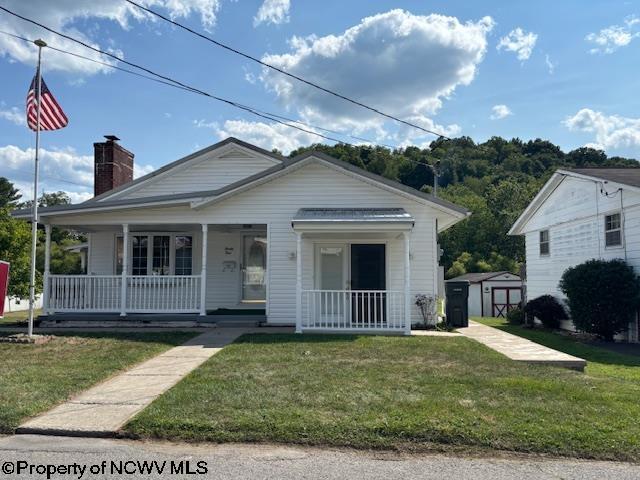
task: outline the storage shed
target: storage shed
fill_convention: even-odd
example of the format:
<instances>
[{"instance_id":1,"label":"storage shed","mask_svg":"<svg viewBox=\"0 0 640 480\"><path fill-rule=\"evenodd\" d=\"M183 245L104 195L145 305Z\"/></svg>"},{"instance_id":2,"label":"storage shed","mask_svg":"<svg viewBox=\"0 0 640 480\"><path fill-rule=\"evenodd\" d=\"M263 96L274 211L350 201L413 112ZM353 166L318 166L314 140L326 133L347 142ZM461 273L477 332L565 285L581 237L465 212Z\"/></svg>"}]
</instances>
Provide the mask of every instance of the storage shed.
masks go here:
<instances>
[{"instance_id":1,"label":"storage shed","mask_svg":"<svg viewBox=\"0 0 640 480\"><path fill-rule=\"evenodd\" d=\"M468 301L469 316L505 317L507 312L511 309L519 305L522 298L522 281L520 276L507 271L499 272L468 273L446 281L467 281L470 283Z\"/></svg>"}]
</instances>

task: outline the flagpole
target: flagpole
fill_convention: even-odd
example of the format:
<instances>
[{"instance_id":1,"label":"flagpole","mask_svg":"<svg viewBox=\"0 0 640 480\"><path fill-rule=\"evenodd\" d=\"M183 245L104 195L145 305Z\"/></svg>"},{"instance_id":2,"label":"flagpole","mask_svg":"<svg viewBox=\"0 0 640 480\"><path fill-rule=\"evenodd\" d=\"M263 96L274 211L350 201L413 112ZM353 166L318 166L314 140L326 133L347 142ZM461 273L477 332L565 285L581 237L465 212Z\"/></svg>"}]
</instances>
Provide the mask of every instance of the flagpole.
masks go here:
<instances>
[{"instance_id":1,"label":"flagpole","mask_svg":"<svg viewBox=\"0 0 640 480\"><path fill-rule=\"evenodd\" d=\"M41 60L42 48L47 45L43 40L39 39L34 41L35 45L38 46L37 83L37 110L35 154L35 162L34 173L32 226L31 259L30 284L29 289L30 296L29 301L28 336L32 338L33 332L35 297L36 269L37 232L38 218L38 193L39 165L40 129L41 105Z\"/></svg>"}]
</instances>

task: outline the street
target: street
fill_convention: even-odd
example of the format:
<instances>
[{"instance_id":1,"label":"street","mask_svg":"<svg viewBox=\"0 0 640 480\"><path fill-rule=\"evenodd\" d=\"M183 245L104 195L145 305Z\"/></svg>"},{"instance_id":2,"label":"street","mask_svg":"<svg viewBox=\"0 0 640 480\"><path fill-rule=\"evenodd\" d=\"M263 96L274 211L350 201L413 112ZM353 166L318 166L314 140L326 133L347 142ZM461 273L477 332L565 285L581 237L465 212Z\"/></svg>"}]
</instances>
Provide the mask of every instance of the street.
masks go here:
<instances>
[{"instance_id":1,"label":"street","mask_svg":"<svg viewBox=\"0 0 640 480\"><path fill-rule=\"evenodd\" d=\"M354 478L379 479L400 478L404 480L417 479L441 479L446 478L482 480L521 479L611 479L622 480L640 478L640 466L620 463L557 459L457 457L438 454L420 455L403 455L386 452L361 452L288 446L245 445L174 444L163 442L144 442L120 440L21 435L0 438L0 479L53 479L72 478L109 479L116 478L139 479L199 478L208 479L331 479Z\"/></svg>"}]
</instances>

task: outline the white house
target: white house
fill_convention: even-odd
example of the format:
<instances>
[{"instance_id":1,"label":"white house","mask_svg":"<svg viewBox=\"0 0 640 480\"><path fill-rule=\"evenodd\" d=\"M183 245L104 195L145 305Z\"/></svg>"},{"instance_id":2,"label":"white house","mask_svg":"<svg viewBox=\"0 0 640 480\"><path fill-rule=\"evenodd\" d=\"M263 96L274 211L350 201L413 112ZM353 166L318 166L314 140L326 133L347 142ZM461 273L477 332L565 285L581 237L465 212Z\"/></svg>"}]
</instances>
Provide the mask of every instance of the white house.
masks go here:
<instances>
[{"instance_id":1,"label":"white house","mask_svg":"<svg viewBox=\"0 0 640 480\"><path fill-rule=\"evenodd\" d=\"M206 314L229 310L263 309L266 323L274 325L296 325L296 331L409 331L411 322L421 321L413 300L416 294L438 295L438 234L470 214L465 209L317 152L308 152L290 160L231 137L131 182L134 156L117 143L117 138L109 135L106 142L95 143L95 197L81 204L40 209L40 221L45 225L48 242L52 225L71 228L88 234L87 275L53 275L49 273L48 246L45 264L44 310L49 315L69 313L148 314ZM14 216L29 219L29 211L17 211Z\"/></svg>"},{"instance_id":2,"label":"white house","mask_svg":"<svg viewBox=\"0 0 640 480\"><path fill-rule=\"evenodd\" d=\"M526 236L526 296L529 300L547 293L562 299L563 295L558 288L559 280L566 269L591 259L607 259L622 258L640 272L640 168L583 168L556 171L511 228L508 234ZM630 327L626 337L633 342L638 340L638 319ZM572 328L571 322L567 322L563 327Z\"/></svg>"},{"instance_id":3,"label":"white house","mask_svg":"<svg viewBox=\"0 0 640 480\"><path fill-rule=\"evenodd\" d=\"M448 282L463 281L469 281L468 312L470 316L495 317L505 317L508 311L520 305L522 297L522 281L519 276L507 271L494 272L469 273L447 280Z\"/></svg>"}]
</instances>

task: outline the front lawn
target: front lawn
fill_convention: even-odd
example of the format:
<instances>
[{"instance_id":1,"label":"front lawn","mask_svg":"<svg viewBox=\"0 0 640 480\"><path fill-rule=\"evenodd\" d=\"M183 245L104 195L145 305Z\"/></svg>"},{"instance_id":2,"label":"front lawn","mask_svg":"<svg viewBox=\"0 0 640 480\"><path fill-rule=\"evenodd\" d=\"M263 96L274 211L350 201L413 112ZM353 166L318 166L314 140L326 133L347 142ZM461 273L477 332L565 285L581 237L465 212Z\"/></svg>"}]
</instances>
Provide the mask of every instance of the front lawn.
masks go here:
<instances>
[{"instance_id":1,"label":"front lawn","mask_svg":"<svg viewBox=\"0 0 640 480\"><path fill-rule=\"evenodd\" d=\"M130 433L146 437L223 442L279 442L364 448L396 448L410 451L436 449L497 449L605 459L640 460L640 379L636 372L628 377L589 372L585 374L565 369L517 363L469 339L457 337L310 336L255 334L244 336L212 358L142 412L125 427Z\"/></svg>"},{"instance_id":2,"label":"front lawn","mask_svg":"<svg viewBox=\"0 0 640 480\"><path fill-rule=\"evenodd\" d=\"M10 324L26 322L28 319L28 310L24 310L26 311L5 312L3 318L0 318L0 325L6 324ZM34 310L34 318L37 318L41 313L41 309Z\"/></svg>"},{"instance_id":3,"label":"front lawn","mask_svg":"<svg viewBox=\"0 0 640 480\"><path fill-rule=\"evenodd\" d=\"M125 333L57 334L56 338L44 345L24 345L0 343L0 433L10 433L27 418L43 412L64 401L73 395L126 368L184 342L194 334L177 332L155 333L137 333Z\"/></svg>"}]
</instances>

